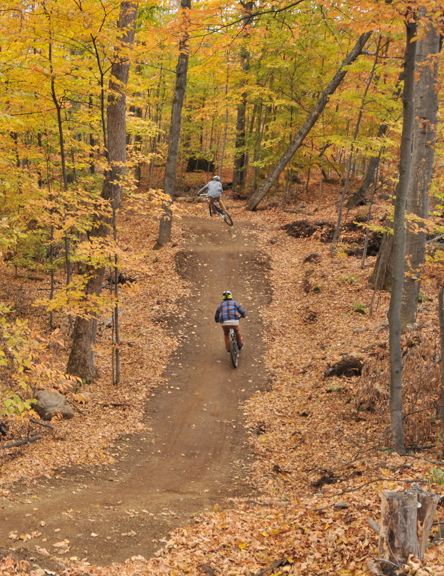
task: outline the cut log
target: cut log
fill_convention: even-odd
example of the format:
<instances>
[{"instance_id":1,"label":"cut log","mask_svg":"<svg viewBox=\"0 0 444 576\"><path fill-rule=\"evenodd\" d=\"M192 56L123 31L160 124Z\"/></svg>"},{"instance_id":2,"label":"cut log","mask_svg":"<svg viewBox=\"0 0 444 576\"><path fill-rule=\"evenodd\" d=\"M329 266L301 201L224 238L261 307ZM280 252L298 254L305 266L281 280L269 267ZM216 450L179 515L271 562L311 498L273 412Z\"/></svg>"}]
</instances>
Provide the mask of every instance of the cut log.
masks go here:
<instances>
[{"instance_id":1,"label":"cut log","mask_svg":"<svg viewBox=\"0 0 444 576\"><path fill-rule=\"evenodd\" d=\"M413 489L417 492L418 502L420 505L417 512L417 517L419 548L419 558L422 562L424 558L425 551L427 547L429 535L433 524L433 519L440 499L439 495L427 492L420 487L415 485Z\"/></svg>"},{"instance_id":2,"label":"cut log","mask_svg":"<svg viewBox=\"0 0 444 576\"><path fill-rule=\"evenodd\" d=\"M384 491L382 497L379 548L379 557L401 567L407 560L410 553L419 556L419 547L416 526L418 502L416 494L407 491L399 493L391 491Z\"/></svg>"},{"instance_id":3,"label":"cut log","mask_svg":"<svg viewBox=\"0 0 444 576\"><path fill-rule=\"evenodd\" d=\"M410 490L399 493L391 491L384 491L382 497L379 545L379 555L383 574L389 575L394 573L394 564L400 568L406 563L411 553L423 561L434 516L439 499L438 495L426 492L420 486L416 485Z\"/></svg>"}]
</instances>

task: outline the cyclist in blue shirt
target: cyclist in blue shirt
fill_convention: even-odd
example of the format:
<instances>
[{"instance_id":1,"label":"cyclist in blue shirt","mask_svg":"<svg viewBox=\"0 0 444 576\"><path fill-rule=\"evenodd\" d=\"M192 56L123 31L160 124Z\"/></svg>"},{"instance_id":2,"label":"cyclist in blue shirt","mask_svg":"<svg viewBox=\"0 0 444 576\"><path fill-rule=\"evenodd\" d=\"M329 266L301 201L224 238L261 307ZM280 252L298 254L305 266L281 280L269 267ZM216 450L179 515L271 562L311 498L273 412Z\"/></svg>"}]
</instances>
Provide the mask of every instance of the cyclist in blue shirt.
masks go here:
<instances>
[{"instance_id":1,"label":"cyclist in blue shirt","mask_svg":"<svg viewBox=\"0 0 444 576\"><path fill-rule=\"evenodd\" d=\"M234 329L237 338L239 349L242 349L244 346L239 327L239 317L246 318L246 313L239 303L234 300L231 292L227 290L223 292L223 300L217 308L215 315L215 322L221 324L223 329L226 349L229 353L230 344L229 335L230 328Z\"/></svg>"}]
</instances>

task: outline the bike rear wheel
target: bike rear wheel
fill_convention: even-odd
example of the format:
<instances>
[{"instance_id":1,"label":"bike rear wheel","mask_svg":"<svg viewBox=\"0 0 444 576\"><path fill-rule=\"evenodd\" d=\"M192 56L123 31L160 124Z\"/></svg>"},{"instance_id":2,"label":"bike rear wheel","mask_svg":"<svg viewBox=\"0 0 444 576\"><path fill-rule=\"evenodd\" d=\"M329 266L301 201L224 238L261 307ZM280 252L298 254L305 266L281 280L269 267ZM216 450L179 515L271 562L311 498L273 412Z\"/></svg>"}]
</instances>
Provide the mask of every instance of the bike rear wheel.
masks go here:
<instances>
[{"instance_id":1,"label":"bike rear wheel","mask_svg":"<svg viewBox=\"0 0 444 576\"><path fill-rule=\"evenodd\" d=\"M230 354L233 366L233 367L237 368L239 363L239 349L236 334L234 330L235 329L230 329Z\"/></svg>"}]
</instances>

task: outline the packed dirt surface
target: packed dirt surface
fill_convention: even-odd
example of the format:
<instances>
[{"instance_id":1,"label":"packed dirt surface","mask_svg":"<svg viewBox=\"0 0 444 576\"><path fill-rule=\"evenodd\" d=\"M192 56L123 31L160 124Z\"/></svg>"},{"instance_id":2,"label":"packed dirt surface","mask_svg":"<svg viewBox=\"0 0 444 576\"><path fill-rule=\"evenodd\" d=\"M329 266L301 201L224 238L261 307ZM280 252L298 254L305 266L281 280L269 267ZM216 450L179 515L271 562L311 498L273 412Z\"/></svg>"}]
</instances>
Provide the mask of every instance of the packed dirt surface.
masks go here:
<instances>
[{"instance_id":1,"label":"packed dirt surface","mask_svg":"<svg viewBox=\"0 0 444 576\"><path fill-rule=\"evenodd\" d=\"M251 490L248 480L248 461L252 458L243 424L243 401L268 385L263 358L264 351L260 310L270 301L270 290L267 279L267 261L257 247L254 230L250 226L238 222L230 229L219 219L184 217L183 224L188 240L176 259L179 271L191 285L190 296L183 300L183 314L169 320L171 329L181 342L167 369L167 383L153 394L146 408L146 431L121 438L117 444L125 447L124 456L109 466L90 468L67 468L59 471L54 478L40 477L37 481L14 485L10 499L0 500L0 552L20 550L23 556L31 558L44 548L51 556L55 553L86 560L94 565L106 565L140 555L148 558L161 546L171 529L191 523L193 515L217 506L230 506L230 497L248 494ZM225 289L230 289L247 311L248 317L241 326L246 344L241 354L239 367L234 369L224 348L221 327L214 323L214 312ZM38 553L38 566L55 570L54 561Z\"/></svg>"}]
</instances>

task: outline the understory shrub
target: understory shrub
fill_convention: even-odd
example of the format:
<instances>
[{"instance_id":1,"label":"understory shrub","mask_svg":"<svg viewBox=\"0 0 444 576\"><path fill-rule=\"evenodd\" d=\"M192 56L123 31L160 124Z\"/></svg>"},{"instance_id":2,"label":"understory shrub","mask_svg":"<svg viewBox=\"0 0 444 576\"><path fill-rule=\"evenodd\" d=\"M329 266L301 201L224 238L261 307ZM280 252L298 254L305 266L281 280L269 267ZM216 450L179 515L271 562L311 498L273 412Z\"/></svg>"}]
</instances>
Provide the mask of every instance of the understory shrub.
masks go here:
<instances>
[{"instance_id":1,"label":"understory shrub","mask_svg":"<svg viewBox=\"0 0 444 576\"><path fill-rule=\"evenodd\" d=\"M439 432L437 421L441 383L438 343L428 340L421 341L421 336L411 333L403 339L403 405L405 441L407 446L414 447L420 447L437 441ZM354 390L354 402L357 410L373 412L380 421L382 426L388 426L390 419L389 401L390 371L390 359L387 347L381 346L376 349L363 367L361 377Z\"/></svg>"}]
</instances>

